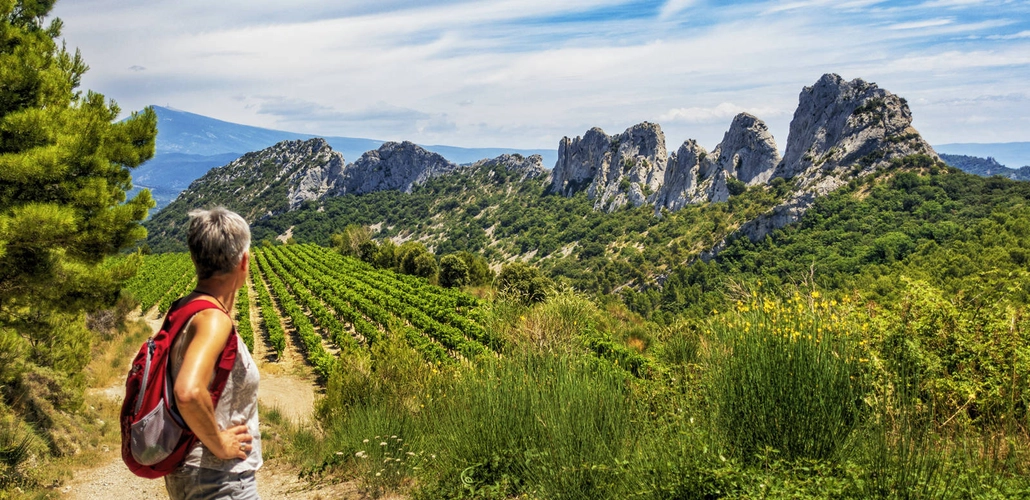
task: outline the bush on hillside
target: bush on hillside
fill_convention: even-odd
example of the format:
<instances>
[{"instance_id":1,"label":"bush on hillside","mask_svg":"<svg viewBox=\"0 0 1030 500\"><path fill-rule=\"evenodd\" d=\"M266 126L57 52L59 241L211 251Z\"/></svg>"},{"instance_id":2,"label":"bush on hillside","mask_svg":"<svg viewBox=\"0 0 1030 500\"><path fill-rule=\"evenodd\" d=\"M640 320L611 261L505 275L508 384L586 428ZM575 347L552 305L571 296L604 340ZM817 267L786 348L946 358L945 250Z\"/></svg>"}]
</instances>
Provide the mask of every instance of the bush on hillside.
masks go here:
<instances>
[{"instance_id":1,"label":"bush on hillside","mask_svg":"<svg viewBox=\"0 0 1030 500\"><path fill-rule=\"evenodd\" d=\"M712 349L706 389L714 407L716 424L740 459L748 462L772 449L788 460L834 458L859 424L864 410L863 398L865 391L863 367L869 360L858 349L850 324L833 310L832 305L813 292L812 301L797 295L787 302L766 299L738 305L737 310L714 318L711 326L718 339Z\"/></svg>"},{"instance_id":2,"label":"bush on hillside","mask_svg":"<svg viewBox=\"0 0 1030 500\"><path fill-rule=\"evenodd\" d=\"M496 286L498 291L524 303L530 303L541 302L547 298L553 287L551 280L543 276L537 268L521 262L512 262L503 266L497 278Z\"/></svg>"},{"instance_id":3,"label":"bush on hillside","mask_svg":"<svg viewBox=\"0 0 1030 500\"><path fill-rule=\"evenodd\" d=\"M441 286L453 288L466 286L471 283L470 276L469 267L464 260L455 255L451 254L441 258L440 263L439 282Z\"/></svg>"}]
</instances>

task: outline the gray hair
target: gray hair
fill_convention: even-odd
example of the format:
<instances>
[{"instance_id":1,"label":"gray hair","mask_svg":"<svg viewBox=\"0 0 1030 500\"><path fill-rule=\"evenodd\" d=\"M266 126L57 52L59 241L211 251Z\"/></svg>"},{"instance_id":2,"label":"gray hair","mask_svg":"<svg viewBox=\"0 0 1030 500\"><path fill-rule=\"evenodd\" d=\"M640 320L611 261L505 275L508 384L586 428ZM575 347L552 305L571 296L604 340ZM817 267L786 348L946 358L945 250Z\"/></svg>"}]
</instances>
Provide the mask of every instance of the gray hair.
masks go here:
<instances>
[{"instance_id":1,"label":"gray hair","mask_svg":"<svg viewBox=\"0 0 1030 500\"><path fill-rule=\"evenodd\" d=\"M198 279L206 279L218 274L230 272L238 266L250 245L250 231L248 223L239 215L220 206L209 210L198 209L189 212L190 219L187 238L189 250L195 266Z\"/></svg>"}]
</instances>

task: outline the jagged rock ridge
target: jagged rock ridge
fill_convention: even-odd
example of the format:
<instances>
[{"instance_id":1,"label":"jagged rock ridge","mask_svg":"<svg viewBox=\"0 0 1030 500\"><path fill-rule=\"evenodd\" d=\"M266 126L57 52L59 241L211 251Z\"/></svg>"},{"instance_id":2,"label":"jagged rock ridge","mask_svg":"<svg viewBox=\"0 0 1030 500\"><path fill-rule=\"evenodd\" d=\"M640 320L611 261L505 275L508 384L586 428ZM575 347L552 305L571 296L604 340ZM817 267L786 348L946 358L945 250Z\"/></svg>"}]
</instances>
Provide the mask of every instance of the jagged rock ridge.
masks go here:
<instances>
[{"instance_id":1,"label":"jagged rock ridge","mask_svg":"<svg viewBox=\"0 0 1030 500\"><path fill-rule=\"evenodd\" d=\"M912 116L906 100L861 79L846 81L837 74L825 74L812 87L805 87L799 95L799 104L791 123L787 146L783 159L776 168L773 176L794 180L795 191L789 199L769 212L746 224L737 232L755 241L762 238L771 231L797 221L813 203L816 196L822 196L846 184L850 179L889 164L891 160L919 153L938 158L933 149L911 125Z\"/></svg>"},{"instance_id":2,"label":"jagged rock ridge","mask_svg":"<svg viewBox=\"0 0 1030 500\"><path fill-rule=\"evenodd\" d=\"M561 140L559 147L559 158L552 172L550 191L570 196L585 189L589 197L595 200L594 208L611 212L628 203L637 206L643 205L661 184L668 159L664 135L659 125L645 122L629 128L621 134L609 136L599 128L592 128L581 138L570 139L566 137Z\"/></svg>"},{"instance_id":3,"label":"jagged rock ridge","mask_svg":"<svg viewBox=\"0 0 1030 500\"><path fill-rule=\"evenodd\" d=\"M912 115L904 99L861 79L846 81L838 75L827 74L801 92L797 109L792 120L785 155L780 159L774 139L763 121L744 112L735 117L720 143L709 153L693 139L686 140L675 153L667 158L663 135L659 126L645 122L611 138L597 127L574 139L563 138L559 145L559 159L552 173L550 191L568 196L585 189L597 209L612 211L628 202L636 206L646 203L654 203L656 213L666 210L678 210L690 204L726 201L733 192L781 178L792 181L795 189L791 197L768 213L742 227L740 232L753 239L759 239L769 232L799 219L816 198L843 185L853 176L872 171L895 159L920 152L935 157L934 151L911 125ZM631 166L634 158L647 159L646 169L620 171L619 165ZM623 151L623 141L635 145L631 151Z\"/></svg>"},{"instance_id":4,"label":"jagged rock ridge","mask_svg":"<svg viewBox=\"0 0 1030 500\"><path fill-rule=\"evenodd\" d=\"M722 141L711 154L693 140L687 140L671 158L667 153L664 134L659 125L646 122L631 127L621 134L610 137L598 128L591 129L581 138L563 138L559 146L559 159L552 173L550 191L569 196L584 190L594 202L595 209L613 211L628 203L636 207L647 203L654 204L657 212L662 209L677 210L688 204L728 199L730 178L748 185L768 181L780 159L775 143L764 122L749 114L743 113L734 118Z\"/></svg>"},{"instance_id":5,"label":"jagged rock ridge","mask_svg":"<svg viewBox=\"0 0 1030 500\"><path fill-rule=\"evenodd\" d=\"M594 209L612 212L623 206L653 205L656 215L692 204L724 201L749 186L761 185L780 178L788 180L792 194L779 206L740 227L737 233L758 240L771 231L799 219L816 198L845 184L852 176L871 171L895 159L915 153L936 154L911 126L911 113L905 100L862 80L846 81L837 75L824 75L812 86L803 89L791 125L785 156L780 159L775 140L762 120L744 112L734 118L720 143L710 152L691 138L670 155L661 126L646 121L611 137L599 128L591 128L581 137L561 139L555 167L547 177L539 156L504 155L475 163L472 168L485 168L488 176L506 182L545 178L550 192L570 197L581 191L592 200ZM349 165L320 138L307 141L288 141L243 157L223 167L214 169L192 185L169 209L178 212L176 220L158 223L168 209L158 214L149 226L165 231L184 221L186 208L219 204L238 210L251 220L295 209L331 196L390 190L408 191L434 177L464 169L409 142L386 143Z\"/></svg>"},{"instance_id":6,"label":"jagged rock ridge","mask_svg":"<svg viewBox=\"0 0 1030 500\"><path fill-rule=\"evenodd\" d=\"M541 155L534 154L527 157L520 154L504 154L496 158L481 160L470 165L462 167L463 170L487 170L489 179L495 179L499 177L501 172L511 175L512 179L505 176L505 181L523 182L528 180L546 177L548 171L542 166L543 159Z\"/></svg>"},{"instance_id":7,"label":"jagged rock ridge","mask_svg":"<svg viewBox=\"0 0 1030 500\"><path fill-rule=\"evenodd\" d=\"M414 186L425 183L428 179L454 171L458 167L439 154L428 151L410 141L384 143L379 149L366 152L355 162L347 166L343 173L343 182L339 189L334 191L332 195L361 194L386 190L398 190L409 194Z\"/></svg>"}]
</instances>

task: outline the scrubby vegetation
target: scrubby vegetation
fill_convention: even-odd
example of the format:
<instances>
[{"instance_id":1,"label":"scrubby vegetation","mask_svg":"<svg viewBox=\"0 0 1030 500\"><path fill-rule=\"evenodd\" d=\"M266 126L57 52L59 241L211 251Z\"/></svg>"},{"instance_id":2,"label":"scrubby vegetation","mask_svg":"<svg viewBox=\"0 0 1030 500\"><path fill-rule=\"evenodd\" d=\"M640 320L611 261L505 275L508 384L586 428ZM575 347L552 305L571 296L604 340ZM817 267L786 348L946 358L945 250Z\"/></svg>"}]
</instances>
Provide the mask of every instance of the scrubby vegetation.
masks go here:
<instances>
[{"instance_id":1,"label":"scrubby vegetation","mask_svg":"<svg viewBox=\"0 0 1030 500\"><path fill-rule=\"evenodd\" d=\"M296 242L309 242L342 248L346 241L348 255L363 256L360 243L371 237L381 251L379 267L394 268L400 265L393 239L421 244L437 256L469 251L495 264L517 256L538 267L553 280L559 277L579 290L607 294L631 281L639 285L654 284L656 278L690 261L699 252L715 245L740 225L782 201L791 188L790 182L778 182L769 187L754 187L731 197L729 202L686 207L680 211L655 215L653 206L627 207L612 215L595 211L583 192L571 198L546 193L543 179L522 180L520 174L498 164L475 169L471 168L431 179L409 193L387 191L327 199L323 203L254 222L255 241L270 240L290 230ZM152 245L159 250L182 248L159 240ZM378 230L364 233L359 228L372 226ZM431 269L425 268L422 275L431 276Z\"/></svg>"},{"instance_id":2,"label":"scrubby vegetation","mask_svg":"<svg viewBox=\"0 0 1030 500\"><path fill-rule=\"evenodd\" d=\"M801 221L755 241L733 238L735 230L793 194L790 179L751 188L731 182L729 201L657 213L649 205L601 214L583 194L569 198L546 194L544 182L495 164L435 178L410 193L386 192L335 198L255 222L252 279L261 328L239 310L243 338L280 355L293 337L326 389L312 427L290 427L269 442L269 451L299 464L304 474L357 480L371 496L399 492L418 498L1006 498L1028 496L1030 485L1030 184L963 174L926 156L913 155L820 198ZM139 222L153 203L146 192L127 202L128 170L152 155L156 119L149 110L117 124L118 108L100 95L75 91L86 64L56 44L61 24L41 25L52 2L10 2L0 5L0 59L12 85L0 85L0 337L0 498L20 489L44 488L55 456L95 453L115 432L83 398L87 383L108 384L147 330L123 320L136 305L163 310L193 282L184 254L111 258L143 237ZM181 226L150 245L161 252L183 246L170 238ZM855 113L875 116L881 103L870 102ZM700 256L728 238L720 254ZM251 307L245 291L237 305Z\"/></svg>"},{"instance_id":3,"label":"scrubby vegetation","mask_svg":"<svg viewBox=\"0 0 1030 500\"><path fill-rule=\"evenodd\" d=\"M526 290L497 294L478 321L504 341L503 355L458 365L426 365L395 339L342 362L320 405L323 426L299 430L284 452L311 473L360 478L371 495L402 490L417 498L717 498L721 497L864 498L1009 498L1030 492L1030 383L1030 326L1027 322L1025 239L1027 187L1017 182L970 177L916 156L820 200L799 224L777 232L760 242L733 240L717 258L677 267L660 286L623 287L621 297L580 291L552 281L535 299L527 290L534 279L548 279L522 264L506 266L493 284L500 292L513 279Z\"/></svg>"},{"instance_id":4,"label":"scrubby vegetation","mask_svg":"<svg viewBox=\"0 0 1030 500\"><path fill-rule=\"evenodd\" d=\"M77 52L69 52L60 42L62 25L59 20L45 20L54 2L0 1L0 290L0 498L9 489L35 484L39 477L30 470L36 460L75 454L94 444L95 413L83 403L87 366L96 342L125 332L118 327L129 307L118 299L122 282L134 274L140 259L105 260L146 235L139 223L153 204L148 191L126 200L131 185L129 171L153 155L157 116L149 109L115 123L122 110L105 96L77 88L88 67Z\"/></svg>"},{"instance_id":5,"label":"scrubby vegetation","mask_svg":"<svg viewBox=\"0 0 1030 500\"><path fill-rule=\"evenodd\" d=\"M370 494L407 490L414 498L613 498L826 497L1003 498L1029 489L1026 397L1018 373L1025 373L1029 331L1021 324L969 325L984 336L1010 336L1007 345L995 345L988 357L1001 362L974 410L968 396L959 402L951 391L966 377L926 371L926 346L911 338L905 351L896 344L914 327L935 319L936 292L914 283L905 294L912 305L889 310L871 309L851 295L839 300L803 290L784 300L757 295L700 322L659 329L617 306L604 310L575 292L564 292L529 307L504 300L494 305L489 322L512 337L505 355L468 366L437 366L423 363L405 346L389 341L360 356L347 357L329 381L326 398L320 403L320 429L297 429L285 453L310 473L360 477ZM621 345L645 346L646 369L634 371L591 350L590 339L597 331L629 333L627 338L615 337ZM1013 314L1000 306L992 314Z\"/></svg>"}]
</instances>

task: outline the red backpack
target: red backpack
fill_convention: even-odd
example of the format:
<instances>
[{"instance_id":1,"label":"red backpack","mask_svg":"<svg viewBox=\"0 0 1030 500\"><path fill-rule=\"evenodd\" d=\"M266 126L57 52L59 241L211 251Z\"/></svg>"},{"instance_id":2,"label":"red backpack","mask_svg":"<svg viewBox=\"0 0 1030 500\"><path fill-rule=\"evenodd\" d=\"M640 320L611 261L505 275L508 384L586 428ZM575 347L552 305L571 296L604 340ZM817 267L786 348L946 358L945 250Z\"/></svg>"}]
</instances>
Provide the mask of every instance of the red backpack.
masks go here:
<instances>
[{"instance_id":1,"label":"red backpack","mask_svg":"<svg viewBox=\"0 0 1030 500\"><path fill-rule=\"evenodd\" d=\"M194 315L203 310L221 308L206 300L194 300L183 304L175 303L166 316L161 330L144 343L132 364L126 382L126 393L120 416L123 461L135 475L146 478L159 478L171 473L183 462L197 440L183 420L176 407L173 391L174 381L170 375L170 350L177 335ZM209 388L213 404L217 404L236 359L237 351L235 326L216 366L214 379Z\"/></svg>"}]
</instances>

